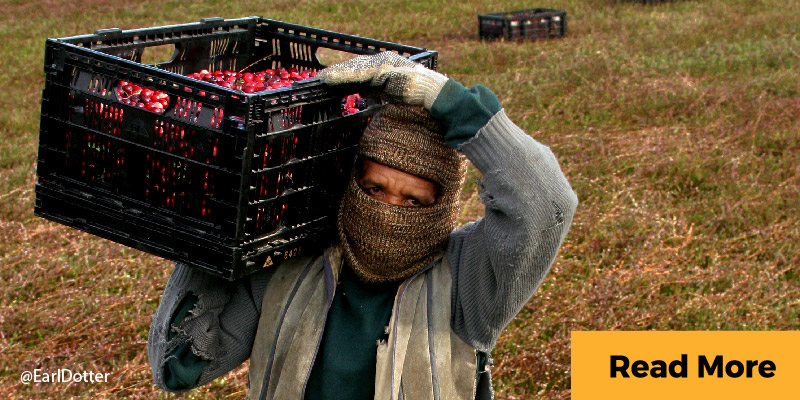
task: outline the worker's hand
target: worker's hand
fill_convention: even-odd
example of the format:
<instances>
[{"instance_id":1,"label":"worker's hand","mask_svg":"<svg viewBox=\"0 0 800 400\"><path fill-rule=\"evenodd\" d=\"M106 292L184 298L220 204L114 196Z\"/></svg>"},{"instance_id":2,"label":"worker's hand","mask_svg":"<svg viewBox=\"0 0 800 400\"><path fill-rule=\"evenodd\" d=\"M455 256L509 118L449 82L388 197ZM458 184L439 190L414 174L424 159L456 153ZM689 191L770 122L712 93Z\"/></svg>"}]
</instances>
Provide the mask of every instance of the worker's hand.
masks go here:
<instances>
[{"instance_id":1,"label":"worker's hand","mask_svg":"<svg viewBox=\"0 0 800 400\"><path fill-rule=\"evenodd\" d=\"M431 70L396 53L388 51L373 55L361 55L325 68L316 75L322 82L332 85L364 83L380 89L393 101L424 107L429 110L448 78L440 73Z\"/></svg>"}]
</instances>

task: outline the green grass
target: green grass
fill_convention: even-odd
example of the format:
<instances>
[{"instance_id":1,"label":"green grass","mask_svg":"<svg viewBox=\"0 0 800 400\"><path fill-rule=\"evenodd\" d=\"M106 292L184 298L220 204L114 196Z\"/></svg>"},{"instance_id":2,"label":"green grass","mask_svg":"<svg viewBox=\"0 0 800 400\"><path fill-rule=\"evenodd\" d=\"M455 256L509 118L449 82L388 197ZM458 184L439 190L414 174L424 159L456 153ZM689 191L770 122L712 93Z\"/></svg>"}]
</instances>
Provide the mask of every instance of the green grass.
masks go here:
<instances>
[{"instance_id":1,"label":"green grass","mask_svg":"<svg viewBox=\"0 0 800 400\"><path fill-rule=\"evenodd\" d=\"M143 1L123 4L108 0L60 3L4 0L0 24L2 68L0 76L0 272L0 391L10 398L173 398L153 387L145 348L149 324L172 266L166 261L33 216L34 192L44 40L113 27L125 29L190 22L213 16L232 18L254 15L439 50L439 70L469 85L481 83L495 90L512 119L532 136L552 147L581 201L571 230L545 283L497 342L494 377L498 399L569 398L571 330L799 330L800 246L800 168L800 24L800 3L771 0L714 2L678 1L646 6L624 1L559 0L546 6L566 10L569 30L564 39L515 43L477 41L477 13L530 8L522 1L409 2L405 1L328 1L222 2ZM63 368L109 372L110 383L87 385L21 385L18 380L22 370ZM241 398L246 388L246 365L207 386L183 396L192 399ZM463 222L480 216L475 170L471 170L464 196Z\"/></svg>"}]
</instances>

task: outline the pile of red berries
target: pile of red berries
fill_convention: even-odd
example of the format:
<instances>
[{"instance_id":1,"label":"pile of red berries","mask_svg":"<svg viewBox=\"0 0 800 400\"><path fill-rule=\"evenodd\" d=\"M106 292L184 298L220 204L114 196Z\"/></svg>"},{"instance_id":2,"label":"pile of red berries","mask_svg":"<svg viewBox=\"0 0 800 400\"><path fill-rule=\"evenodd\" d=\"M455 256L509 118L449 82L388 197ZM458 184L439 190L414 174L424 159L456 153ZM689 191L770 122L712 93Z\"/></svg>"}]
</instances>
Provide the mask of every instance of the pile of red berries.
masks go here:
<instances>
[{"instance_id":1,"label":"pile of red berries","mask_svg":"<svg viewBox=\"0 0 800 400\"><path fill-rule=\"evenodd\" d=\"M253 72L240 72L228 70L222 71L219 70L211 72L205 70L187 75L188 77L212 83L221 86L246 93L251 93L282 88L291 86L293 82L309 79L316 76L316 71L308 70L299 71L294 67L287 69L283 67L279 67L276 69L268 69L263 71Z\"/></svg>"},{"instance_id":2,"label":"pile of red berries","mask_svg":"<svg viewBox=\"0 0 800 400\"><path fill-rule=\"evenodd\" d=\"M227 70L223 71L218 70L211 72L206 70L186 75L189 77L247 93L252 93L277 89L290 86L295 82L312 78L316 76L316 71L308 70L299 71L294 67L288 68L279 67L256 72L240 72ZM154 90L121 80L116 88L117 96L121 102L157 113L163 113L169 103L169 95L164 92ZM357 93L343 97L341 107L342 115L349 115L366 109L368 105L366 100Z\"/></svg>"},{"instance_id":3,"label":"pile of red berries","mask_svg":"<svg viewBox=\"0 0 800 400\"><path fill-rule=\"evenodd\" d=\"M344 99L343 97L341 107L343 117L344 116L358 112L367 108L367 100L363 98L357 93L346 96Z\"/></svg>"},{"instance_id":4,"label":"pile of red berries","mask_svg":"<svg viewBox=\"0 0 800 400\"><path fill-rule=\"evenodd\" d=\"M115 89L119 100L125 104L138 107L143 108L156 113L163 113L169 103L169 97L167 93L154 90L121 80Z\"/></svg>"}]
</instances>

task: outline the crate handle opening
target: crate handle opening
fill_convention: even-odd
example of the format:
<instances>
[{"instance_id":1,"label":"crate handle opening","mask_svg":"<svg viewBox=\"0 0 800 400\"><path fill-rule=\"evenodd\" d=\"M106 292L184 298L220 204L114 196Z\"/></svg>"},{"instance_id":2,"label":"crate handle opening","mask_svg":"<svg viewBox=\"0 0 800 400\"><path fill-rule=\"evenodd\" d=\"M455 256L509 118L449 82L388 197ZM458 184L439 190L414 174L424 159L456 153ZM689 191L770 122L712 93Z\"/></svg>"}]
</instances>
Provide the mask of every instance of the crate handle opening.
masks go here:
<instances>
[{"instance_id":1,"label":"crate handle opening","mask_svg":"<svg viewBox=\"0 0 800 400\"><path fill-rule=\"evenodd\" d=\"M154 65L158 67L161 64L168 64L174 61L175 58L179 52L175 44L166 44L162 45L149 46L142 49L142 53L140 63L148 65Z\"/></svg>"},{"instance_id":2,"label":"crate handle opening","mask_svg":"<svg viewBox=\"0 0 800 400\"><path fill-rule=\"evenodd\" d=\"M353 58L356 54L349 52L345 51L341 51L333 49L320 47L316 52L316 56L319 61L323 66L327 66L343 61Z\"/></svg>"}]
</instances>

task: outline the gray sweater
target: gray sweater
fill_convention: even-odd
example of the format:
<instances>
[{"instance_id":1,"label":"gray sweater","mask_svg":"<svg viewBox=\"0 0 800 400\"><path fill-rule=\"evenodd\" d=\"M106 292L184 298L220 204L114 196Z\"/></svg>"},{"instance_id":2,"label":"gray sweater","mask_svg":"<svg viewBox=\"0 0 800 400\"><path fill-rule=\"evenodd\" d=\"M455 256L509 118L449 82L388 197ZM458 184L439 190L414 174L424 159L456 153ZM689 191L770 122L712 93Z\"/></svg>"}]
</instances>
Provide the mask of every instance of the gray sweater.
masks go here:
<instances>
[{"instance_id":1,"label":"gray sweater","mask_svg":"<svg viewBox=\"0 0 800 400\"><path fill-rule=\"evenodd\" d=\"M488 122L472 137L454 142L483 175L481 182L481 199L485 206L485 217L452 232L446 253L452 276L452 330L466 342L481 351L490 352L501 332L536 291L553 262L570 226L577 204L577 198L549 148L534 140L508 119L504 110L489 115ZM190 344L192 353L206 360L198 384L202 384L234 368L249 358L260 314L264 288L272 273L271 269L263 270L234 282L226 281L178 263L168 282L151 327L148 350L155 383L166 390L165 364L175 349ZM177 327L170 326L172 320L190 294L197 297L196 304Z\"/></svg>"}]
</instances>

